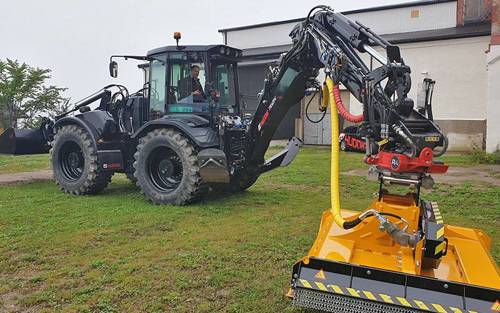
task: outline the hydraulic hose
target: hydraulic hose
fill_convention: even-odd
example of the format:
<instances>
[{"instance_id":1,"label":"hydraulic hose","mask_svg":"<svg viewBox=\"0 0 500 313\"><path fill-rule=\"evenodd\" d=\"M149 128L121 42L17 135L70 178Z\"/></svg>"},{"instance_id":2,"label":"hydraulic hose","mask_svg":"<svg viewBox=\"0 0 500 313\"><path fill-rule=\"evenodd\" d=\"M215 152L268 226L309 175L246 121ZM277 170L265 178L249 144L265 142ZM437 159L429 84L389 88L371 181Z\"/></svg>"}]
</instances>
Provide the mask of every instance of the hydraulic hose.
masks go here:
<instances>
[{"instance_id":1,"label":"hydraulic hose","mask_svg":"<svg viewBox=\"0 0 500 313\"><path fill-rule=\"evenodd\" d=\"M362 220L358 217L351 221L344 220L340 211L340 194L339 175L340 171L339 166L339 124L338 115L333 108L338 108L338 104L335 98L334 91L336 86L331 78L327 77L323 92L327 99L328 103L332 104L331 117L331 213L336 224L340 227L345 229L349 229L359 224Z\"/></svg>"},{"instance_id":2,"label":"hydraulic hose","mask_svg":"<svg viewBox=\"0 0 500 313\"><path fill-rule=\"evenodd\" d=\"M339 86L334 84L332 80L333 87L331 88L327 86L327 92L324 88L323 97L323 107L328 106L328 103L334 103L340 115L346 120L355 123L359 123L363 121L364 117L363 113L359 114L360 115L355 115L346 110L341 98L341 95ZM333 89L333 97L334 101L327 96L328 91Z\"/></svg>"},{"instance_id":3,"label":"hydraulic hose","mask_svg":"<svg viewBox=\"0 0 500 313\"><path fill-rule=\"evenodd\" d=\"M402 231L393 223L382 215L395 217L409 224L399 216L390 213L378 212L373 209L364 212L360 214L352 220L347 221L341 216L340 199L340 193L339 176L340 172L339 163L339 122L338 115L334 107L340 110L339 103L338 86L336 86L331 78L327 76L322 95L327 96L328 100L324 105L332 104L331 111L331 200L331 212L334 222L340 227L347 230L357 226L364 219L371 216L376 216L384 230L399 244L403 246L410 246L415 247L420 238L418 235L411 235L406 232L406 227ZM337 98L335 95L335 90L337 90ZM350 117L354 117L352 114Z\"/></svg>"}]
</instances>

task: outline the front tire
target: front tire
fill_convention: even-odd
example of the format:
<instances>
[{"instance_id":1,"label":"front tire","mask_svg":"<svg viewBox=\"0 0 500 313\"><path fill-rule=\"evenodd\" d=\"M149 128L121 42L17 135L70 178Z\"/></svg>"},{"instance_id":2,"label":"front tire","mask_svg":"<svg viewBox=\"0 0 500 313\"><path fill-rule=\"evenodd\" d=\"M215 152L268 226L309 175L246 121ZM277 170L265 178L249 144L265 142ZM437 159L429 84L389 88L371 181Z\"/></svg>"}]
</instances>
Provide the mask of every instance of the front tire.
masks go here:
<instances>
[{"instance_id":1,"label":"front tire","mask_svg":"<svg viewBox=\"0 0 500 313\"><path fill-rule=\"evenodd\" d=\"M170 204L183 205L194 201L200 198L206 189L199 173L199 167L197 159L197 152L193 145L178 131L170 129L155 129L140 139L137 147L137 151L134 156L135 160L134 165L134 176L137 180L137 184L149 200L156 204Z\"/></svg>"},{"instance_id":2,"label":"front tire","mask_svg":"<svg viewBox=\"0 0 500 313\"><path fill-rule=\"evenodd\" d=\"M55 135L50 152L54 178L56 183L64 192L77 195L94 194L99 192L106 188L111 179L113 172L106 172L102 170L98 162L97 151L92 142L90 136L85 130L78 126L74 125L67 125L60 128Z\"/></svg>"},{"instance_id":3,"label":"front tire","mask_svg":"<svg viewBox=\"0 0 500 313\"><path fill-rule=\"evenodd\" d=\"M137 183L137 179L135 177L133 172L126 172L125 174L127 179L133 184L136 185Z\"/></svg>"}]
</instances>

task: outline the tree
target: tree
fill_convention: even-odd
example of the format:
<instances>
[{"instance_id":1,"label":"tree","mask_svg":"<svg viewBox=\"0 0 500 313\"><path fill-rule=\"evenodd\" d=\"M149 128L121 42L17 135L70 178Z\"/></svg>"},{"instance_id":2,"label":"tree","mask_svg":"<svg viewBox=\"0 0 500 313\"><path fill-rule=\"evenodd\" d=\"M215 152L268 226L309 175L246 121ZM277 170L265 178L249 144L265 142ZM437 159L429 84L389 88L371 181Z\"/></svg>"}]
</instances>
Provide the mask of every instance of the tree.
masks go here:
<instances>
[{"instance_id":1,"label":"tree","mask_svg":"<svg viewBox=\"0 0 500 313\"><path fill-rule=\"evenodd\" d=\"M8 59L5 61L0 60L0 127L12 127L16 128L21 125L28 128L33 128L40 125L42 117L52 117L65 111L69 106L69 100L63 97L62 94L66 89L50 85L46 86L45 81L50 78L50 70L31 67L25 63L21 63Z\"/></svg>"}]
</instances>

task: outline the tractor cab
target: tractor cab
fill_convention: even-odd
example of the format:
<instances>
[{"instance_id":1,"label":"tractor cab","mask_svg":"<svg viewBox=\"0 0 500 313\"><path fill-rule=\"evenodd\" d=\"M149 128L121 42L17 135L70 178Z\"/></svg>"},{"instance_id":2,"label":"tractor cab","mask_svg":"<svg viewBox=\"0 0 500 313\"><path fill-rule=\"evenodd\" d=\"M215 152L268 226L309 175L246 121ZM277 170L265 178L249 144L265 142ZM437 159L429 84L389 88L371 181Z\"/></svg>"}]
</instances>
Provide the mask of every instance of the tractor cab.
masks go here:
<instances>
[{"instance_id":1,"label":"tractor cab","mask_svg":"<svg viewBox=\"0 0 500 313\"><path fill-rule=\"evenodd\" d=\"M147 61L137 66L144 71L144 88L128 97L118 97L125 100L127 109L120 118L120 123L127 133L131 134L148 122L167 116L178 115L198 115L212 122L219 113L230 115L240 115L240 110L237 68L237 62L242 54L241 50L223 45L195 45L185 46L173 45L150 50L146 56L116 55L111 56L109 67L111 77L118 77L118 65L114 58L136 59L134 60Z\"/></svg>"},{"instance_id":2,"label":"tractor cab","mask_svg":"<svg viewBox=\"0 0 500 313\"><path fill-rule=\"evenodd\" d=\"M224 45L198 45L194 46L169 46L155 49L148 52L147 57L149 59L148 78L147 84L148 88L149 110L149 120L153 120L169 114L184 113L209 116L219 111L237 114L239 113L239 107L237 65L237 60L241 55L241 51Z\"/></svg>"}]
</instances>

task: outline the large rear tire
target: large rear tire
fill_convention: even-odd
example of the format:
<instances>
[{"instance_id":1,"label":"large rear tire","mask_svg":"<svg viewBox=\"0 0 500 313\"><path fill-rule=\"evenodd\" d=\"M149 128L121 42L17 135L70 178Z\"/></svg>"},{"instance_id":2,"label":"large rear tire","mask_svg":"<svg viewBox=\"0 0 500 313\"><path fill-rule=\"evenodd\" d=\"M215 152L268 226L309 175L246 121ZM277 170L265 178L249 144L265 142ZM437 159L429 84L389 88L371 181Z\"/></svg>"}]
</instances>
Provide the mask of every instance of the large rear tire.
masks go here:
<instances>
[{"instance_id":1,"label":"large rear tire","mask_svg":"<svg viewBox=\"0 0 500 313\"><path fill-rule=\"evenodd\" d=\"M179 132L175 130L162 128L151 131L144 137L140 138L135 155L134 170L135 168L134 176L137 180L137 184L149 200L156 204L171 204L182 205L196 201L203 195L206 190L199 173L199 167L197 159L197 151L193 145Z\"/></svg>"},{"instance_id":2,"label":"large rear tire","mask_svg":"<svg viewBox=\"0 0 500 313\"><path fill-rule=\"evenodd\" d=\"M85 130L78 126L74 125L67 125L60 128L55 135L50 152L54 178L57 185L65 192L77 195L94 194L99 192L106 188L111 179L113 172L106 172L102 170L98 162L97 152L91 141L90 136Z\"/></svg>"}]
</instances>

